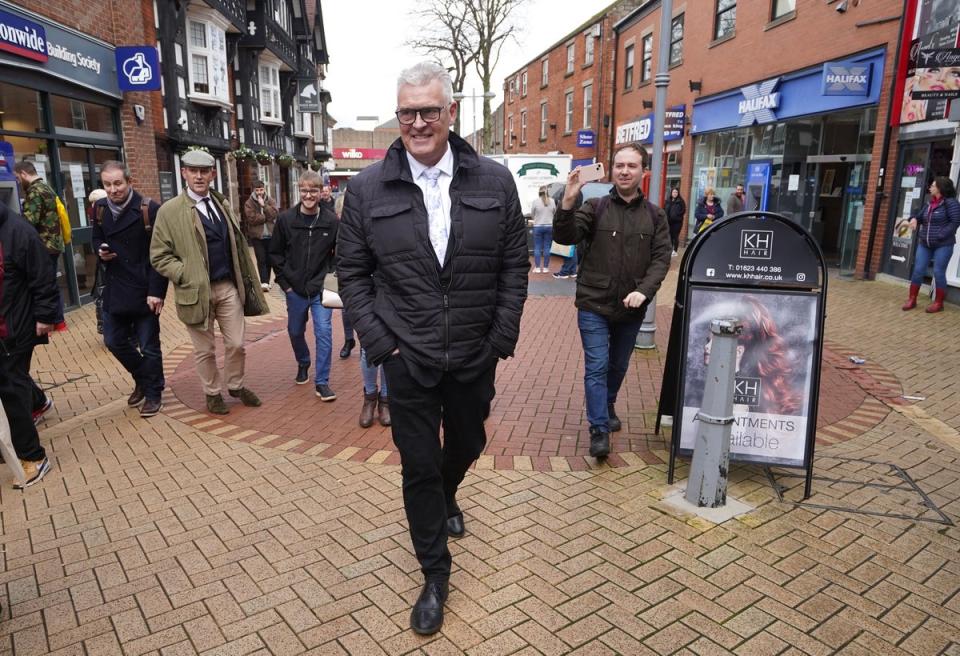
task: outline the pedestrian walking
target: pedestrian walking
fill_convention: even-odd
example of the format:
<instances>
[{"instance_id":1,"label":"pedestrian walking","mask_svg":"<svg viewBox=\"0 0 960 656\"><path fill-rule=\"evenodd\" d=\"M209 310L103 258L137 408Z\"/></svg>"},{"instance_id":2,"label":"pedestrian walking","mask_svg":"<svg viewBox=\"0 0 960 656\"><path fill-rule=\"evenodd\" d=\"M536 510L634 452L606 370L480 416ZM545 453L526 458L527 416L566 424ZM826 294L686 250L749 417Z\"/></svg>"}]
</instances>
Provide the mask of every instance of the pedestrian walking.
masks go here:
<instances>
[{"instance_id":1,"label":"pedestrian walking","mask_svg":"<svg viewBox=\"0 0 960 656\"><path fill-rule=\"evenodd\" d=\"M737 184L734 192L728 198L725 214L732 214L743 211L745 206L745 197L744 186L741 184Z\"/></svg>"},{"instance_id":2,"label":"pedestrian walking","mask_svg":"<svg viewBox=\"0 0 960 656\"><path fill-rule=\"evenodd\" d=\"M257 273L245 244L240 224L230 207L228 199L210 187L215 176L213 156L202 150L187 151L181 158L181 174L185 183L184 192L162 205L158 213L151 244L150 261L154 268L173 283L174 297L178 317L186 326L193 345L197 370L206 398L206 407L211 413L223 415L229 412L221 394L224 381L231 397L238 398L246 406L260 406L261 402L255 393L245 386L244 316L266 314L268 309ZM224 344L223 371L222 377L217 366L215 346L214 321L219 325Z\"/></svg>"},{"instance_id":3,"label":"pedestrian walking","mask_svg":"<svg viewBox=\"0 0 960 656\"><path fill-rule=\"evenodd\" d=\"M361 345L360 354L360 367L363 384L363 401L359 421L359 425L364 428L368 428L373 424L375 415L379 423L383 426L391 426L391 418L389 407L388 385L383 365L372 365L368 362L365 349Z\"/></svg>"},{"instance_id":4,"label":"pedestrian walking","mask_svg":"<svg viewBox=\"0 0 960 656\"><path fill-rule=\"evenodd\" d=\"M304 171L299 180L300 203L279 215L271 247L271 257L277 269L277 282L286 295L288 319L288 333L298 367L295 382L303 385L309 380L310 352L304 337L308 316L312 316L315 348L315 365L314 382L316 395L324 402L336 400L336 395L329 385L332 354L332 310L322 305L325 276L334 269L334 251L339 224L333 211L320 205L322 178L318 172Z\"/></svg>"},{"instance_id":5,"label":"pedestrian walking","mask_svg":"<svg viewBox=\"0 0 960 656\"><path fill-rule=\"evenodd\" d=\"M695 234L698 235L715 222L724 216L724 211L716 197L715 192L713 188L708 188L705 193L704 197L698 204L695 210Z\"/></svg>"},{"instance_id":6,"label":"pedestrian walking","mask_svg":"<svg viewBox=\"0 0 960 656\"><path fill-rule=\"evenodd\" d=\"M584 255L577 281L576 304L585 364L584 382L591 457L604 458L610 453L609 433L619 431L623 426L614 408L624 378L647 305L654 296L669 269L671 254L668 225L664 211L651 203L643 196L640 186L648 158L646 151L638 144L626 144L614 151L613 186L608 196L586 202L577 210L574 203L583 183L579 182L579 167L569 174L562 202L554 220L554 239L562 244L584 243Z\"/></svg>"},{"instance_id":7,"label":"pedestrian walking","mask_svg":"<svg viewBox=\"0 0 960 656\"><path fill-rule=\"evenodd\" d=\"M94 282L91 292L91 296L95 302L96 328L98 334L103 334L102 296L103 292L105 276L104 263L98 258L95 271ZM107 198L107 192L102 188L96 188L88 195L87 214L88 225L93 225L94 219L94 207L98 201Z\"/></svg>"},{"instance_id":8,"label":"pedestrian walking","mask_svg":"<svg viewBox=\"0 0 960 656\"><path fill-rule=\"evenodd\" d=\"M344 339L344 343L339 352L339 358L344 359L349 358L353 350L356 346L355 331L346 308L340 308L340 315L343 329ZM341 193L333 203L333 208L338 221L340 220L342 213L345 196ZM329 185L325 185L325 188L329 189Z\"/></svg>"},{"instance_id":9,"label":"pedestrian walking","mask_svg":"<svg viewBox=\"0 0 960 656\"><path fill-rule=\"evenodd\" d=\"M678 188L675 187L671 189L670 196L664 209L667 218L671 242L673 250L671 255L676 256L679 245L679 235L682 229L686 216L687 209L685 201L681 196Z\"/></svg>"},{"instance_id":10,"label":"pedestrian walking","mask_svg":"<svg viewBox=\"0 0 960 656\"><path fill-rule=\"evenodd\" d=\"M539 188L539 197L531 203L531 214L533 226L534 273L549 273L549 264L552 241L552 230L553 218L557 207L556 202L548 196L547 186ZM543 264L541 269L541 255Z\"/></svg>"},{"instance_id":11,"label":"pedestrian walking","mask_svg":"<svg viewBox=\"0 0 960 656\"><path fill-rule=\"evenodd\" d=\"M50 463L40 442L32 411L35 407L34 384L29 372L33 349L37 344L46 343L58 317L58 291L54 278L50 275L51 259L44 243L30 223L0 201L0 400L8 418L14 448L26 475L26 484L17 483L13 486L18 489L34 485L50 471Z\"/></svg>"},{"instance_id":12,"label":"pedestrian walking","mask_svg":"<svg viewBox=\"0 0 960 656\"><path fill-rule=\"evenodd\" d=\"M267 195L264 181L256 180L253 186L253 192L244 204L243 215L243 229L248 241L253 248L257 263L262 288L265 292L270 290L271 269L270 248L271 239L278 214L278 209L274 200Z\"/></svg>"},{"instance_id":13,"label":"pedestrian walking","mask_svg":"<svg viewBox=\"0 0 960 656\"><path fill-rule=\"evenodd\" d=\"M930 262L933 262L934 300L926 309L926 313L936 313L942 311L947 289L946 270L954 252L957 231L960 226L960 204L956 197L956 191L952 180L945 176L937 176L929 185L930 199L917 215L911 218L909 224L912 230L919 230L915 260L907 302L901 308L906 311L916 307L918 295Z\"/></svg>"},{"instance_id":14,"label":"pedestrian walking","mask_svg":"<svg viewBox=\"0 0 960 656\"><path fill-rule=\"evenodd\" d=\"M91 244L105 268L102 295L105 345L133 378L134 387L126 403L131 407L141 406L139 412L145 418L156 415L162 408L162 394L165 384L162 362L159 318L164 305L168 281L151 266L149 257L152 233L160 205L137 192L132 185L129 171L124 163L108 160L101 165L100 179L108 195L94 206Z\"/></svg>"},{"instance_id":15,"label":"pedestrian walking","mask_svg":"<svg viewBox=\"0 0 960 656\"><path fill-rule=\"evenodd\" d=\"M467 142L449 130L458 112L448 71L433 62L423 62L403 71L397 84L397 113L401 134L383 159L352 178L346 197L337 248L340 291L370 365L383 365L389 386L392 435L401 457L404 504L413 546L426 582L411 613L411 629L420 634L434 634L442 625L451 567L447 538L465 534L464 517L455 495L470 465L478 458L487 442L483 421L495 392L493 380L497 360L514 355L529 272L525 222L513 179L505 168L477 155Z\"/></svg>"}]
</instances>

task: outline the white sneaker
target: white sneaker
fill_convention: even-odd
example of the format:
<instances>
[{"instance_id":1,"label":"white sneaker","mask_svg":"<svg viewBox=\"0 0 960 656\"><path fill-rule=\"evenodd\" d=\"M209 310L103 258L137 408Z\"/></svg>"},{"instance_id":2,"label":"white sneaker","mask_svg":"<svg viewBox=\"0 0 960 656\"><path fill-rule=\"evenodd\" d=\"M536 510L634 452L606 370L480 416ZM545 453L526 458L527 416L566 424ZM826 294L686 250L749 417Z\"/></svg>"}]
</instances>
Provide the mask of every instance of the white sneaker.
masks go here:
<instances>
[{"instance_id":1,"label":"white sneaker","mask_svg":"<svg viewBox=\"0 0 960 656\"><path fill-rule=\"evenodd\" d=\"M672 253L671 257L676 257L678 256L678 252L674 250Z\"/></svg>"},{"instance_id":2,"label":"white sneaker","mask_svg":"<svg viewBox=\"0 0 960 656\"><path fill-rule=\"evenodd\" d=\"M533 273L537 273L537 274L541 273L541 269L540 267L536 267L533 269Z\"/></svg>"},{"instance_id":3,"label":"white sneaker","mask_svg":"<svg viewBox=\"0 0 960 656\"><path fill-rule=\"evenodd\" d=\"M261 289L264 291L269 291L270 289L271 288L269 283L262 283L261 285Z\"/></svg>"}]
</instances>

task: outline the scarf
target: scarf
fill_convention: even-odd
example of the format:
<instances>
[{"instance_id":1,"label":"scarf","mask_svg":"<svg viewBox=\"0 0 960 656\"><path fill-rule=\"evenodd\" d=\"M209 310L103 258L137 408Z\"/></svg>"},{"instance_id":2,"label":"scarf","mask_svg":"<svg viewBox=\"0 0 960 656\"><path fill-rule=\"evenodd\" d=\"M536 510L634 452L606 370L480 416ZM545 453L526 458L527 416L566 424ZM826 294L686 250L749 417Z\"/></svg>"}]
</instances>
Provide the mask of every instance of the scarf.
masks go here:
<instances>
[{"instance_id":1,"label":"scarf","mask_svg":"<svg viewBox=\"0 0 960 656\"><path fill-rule=\"evenodd\" d=\"M130 190L126 199L121 205L117 205L110 200L109 195L106 200L107 204L115 219L121 215L126 209L132 200L133 192L134 191Z\"/></svg>"}]
</instances>

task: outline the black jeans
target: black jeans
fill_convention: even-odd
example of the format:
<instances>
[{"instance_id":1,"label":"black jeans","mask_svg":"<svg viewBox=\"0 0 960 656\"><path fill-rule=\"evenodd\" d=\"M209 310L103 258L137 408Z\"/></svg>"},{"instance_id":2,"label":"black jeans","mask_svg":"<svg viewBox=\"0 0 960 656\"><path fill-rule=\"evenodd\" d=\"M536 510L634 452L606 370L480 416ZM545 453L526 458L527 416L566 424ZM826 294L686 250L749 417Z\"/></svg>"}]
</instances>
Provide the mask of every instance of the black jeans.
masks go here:
<instances>
[{"instance_id":1,"label":"black jeans","mask_svg":"<svg viewBox=\"0 0 960 656\"><path fill-rule=\"evenodd\" d=\"M271 240L269 237L264 239L248 239L254 250L256 259L261 283L268 284L270 283L271 262L269 252Z\"/></svg>"},{"instance_id":2,"label":"black jeans","mask_svg":"<svg viewBox=\"0 0 960 656\"><path fill-rule=\"evenodd\" d=\"M159 318L156 314L133 315L119 315L104 311L104 343L113 355L132 376L136 385L141 387L147 400L160 401L165 384L162 361Z\"/></svg>"},{"instance_id":3,"label":"black jeans","mask_svg":"<svg viewBox=\"0 0 960 656\"><path fill-rule=\"evenodd\" d=\"M0 400L7 415L14 447L19 458L23 460L35 461L42 460L45 456L45 452L39 441L38 433L32 417L35 401L35 393L38 389L31 378L29 372L33 348L10 355L0 352Z\"/></svg>"},{"instance_id":4,"label":"black jeans","mask_svg":"<svg viewBox=\"0 0 960 656\"><path fill-rule=\"evenodd\" d=\"M456 502L456 492L468 469L482 452L486 444L484 417L495 394L493 366L471 382L460 382L448 373L444 375L438 385L428 388L421 385L412 377L402 358L394 356L382 364L390 392L391 427L394 442L401 456L404 504L413 546L423 573L428 580L449 579L452 559L447 544L446 518L459 512ZM442 424L444 437L442 447L439 433Z\"/></svg>"},{"instance_id":5,"label":"black jeans","mask_svg":"<svg viewBox=\"0 0 960 656\"><path fill-rule=\"evenodd\" d=\"M355 339L353 325L347 312L346 308L341 308L341 316L345 341L350 341Z\"/></svg>"}]
</instances>

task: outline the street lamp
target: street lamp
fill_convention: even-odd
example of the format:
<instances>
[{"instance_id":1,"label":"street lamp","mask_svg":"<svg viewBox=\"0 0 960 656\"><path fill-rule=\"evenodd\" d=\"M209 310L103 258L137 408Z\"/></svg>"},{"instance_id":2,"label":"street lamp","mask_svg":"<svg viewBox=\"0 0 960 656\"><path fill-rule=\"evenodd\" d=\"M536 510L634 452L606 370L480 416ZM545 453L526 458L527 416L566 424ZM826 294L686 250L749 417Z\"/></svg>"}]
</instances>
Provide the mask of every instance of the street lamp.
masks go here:
<instances>
[{"instance_id":1,"label":"street lamp","mask_svg":"<svg viewBox=\"0 0 960 656\"><path fill-rule=\"evenodd\" d=\"M373 123L373 127L371 129L371 149L374 149L374 141L375 129L379 122L379 117L371 115L363 115L355 117L358 122L364 121L368 121Z\"/></svg>"},{"instance_id":2,"label":"street lamp","mask_svg":"<svg viewBox=\"0 0 960 656\"><path fill-rule=\"evenodd\" d=\"M486 92L482 94L474 94L475 89L471 89L471 94L467 95L460 91L453 93L453 99L458 102L466 98L471 98L471 108L473 127L473 147L479 154L481 149L477 142L476 111L476 98L492 99L496 97L495 92Z\"/></svg>"}]
</instances>

